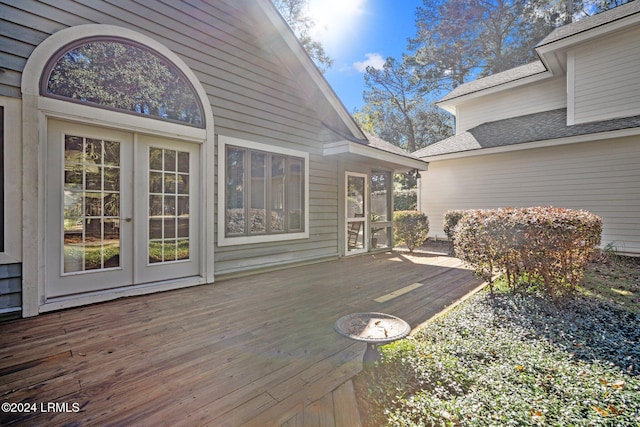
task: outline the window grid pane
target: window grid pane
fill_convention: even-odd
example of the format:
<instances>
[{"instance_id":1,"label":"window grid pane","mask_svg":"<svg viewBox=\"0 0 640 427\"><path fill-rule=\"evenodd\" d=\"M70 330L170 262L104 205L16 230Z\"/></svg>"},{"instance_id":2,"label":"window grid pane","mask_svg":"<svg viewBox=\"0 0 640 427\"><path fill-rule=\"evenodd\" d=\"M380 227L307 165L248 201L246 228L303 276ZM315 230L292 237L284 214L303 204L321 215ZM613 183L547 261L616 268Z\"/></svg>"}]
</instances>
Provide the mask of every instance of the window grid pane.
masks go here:
<instances>
[{"instance_id":1,"label":"window grid pane","mask_svg":"<svg viewBox=\"0 0 640 427\"><path fill-rule=\"evenodd\" d=\"M120 170L119 166L120 144L116 142L70 135L66 135L64 145L64 162L63 171L64 179L63 228L64 232L63 245L63 272L71 273L120 267Z\"/></svg>"},{"instance_id":2,"label":"window grid pane","mask_svg":"<svg viewBox=\"0 0 640 427\"><path fill-rule=\"evenodd\" d=\"M149 152L149 216L148 261L150 265L189 259L189 166L189 153L166 149L150 147Z\"/></svg>"},{"instance_id":3,"label":"window grid pane","mask_svg":"<svg viewBox=\"0 0 640 427\"><path fill-rule=\"evenodd\" d=\"M251 161L250 198L250 233L255 234L261 234L267 232L266 210L267 192L266 177L267 157L265 153L257 152L251 152Z\"/></svg>"},{"instance_id":4,"label":"window grid pane","mask_svg":"<svg viewBox=\"0 0 640 427\"><path fill-rule=\"evenodd\" d=\"M226 171L226 235L241 235L245 234L245 202L244 198L245 190L245 150L229 147L227 148Z\"/></svg>"},{"instance_id":5,"label":"window grid pane","mask_svg":"<svg viewBox=\"0 0 640 427\"><path fill-rule=\"evenodd\" d=\"M227 237L286 233L304 231L305 219L304 207L305 203L305 162L302 158L277 154L231 146L226 146L225 221L225 233ZM249 218L249 226L245 227L245 218Z\"/></svg>"}]
</instances>

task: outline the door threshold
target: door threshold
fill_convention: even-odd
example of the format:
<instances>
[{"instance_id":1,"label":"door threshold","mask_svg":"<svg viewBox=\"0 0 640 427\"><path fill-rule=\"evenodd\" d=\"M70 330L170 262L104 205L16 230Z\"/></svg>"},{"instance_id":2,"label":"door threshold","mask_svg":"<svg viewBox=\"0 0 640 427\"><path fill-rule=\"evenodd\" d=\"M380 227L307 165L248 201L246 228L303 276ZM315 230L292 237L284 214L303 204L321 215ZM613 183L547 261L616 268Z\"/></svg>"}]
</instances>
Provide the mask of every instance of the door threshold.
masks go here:
<instances>
[{"instance_id":1,"label":"door threshold","mask_svg":"<svg viewBox=\"0 0 640 427\"><path fill-rule=\"evenodd\" d=\"M94 292L64 296L49 298L39 308L40 313L48 312L118 299L125 297L135 296L167 291L205 284L206 282L205 278L200 276L193 276L184 278L134 285Z\"/></svg>"}]
</instances>

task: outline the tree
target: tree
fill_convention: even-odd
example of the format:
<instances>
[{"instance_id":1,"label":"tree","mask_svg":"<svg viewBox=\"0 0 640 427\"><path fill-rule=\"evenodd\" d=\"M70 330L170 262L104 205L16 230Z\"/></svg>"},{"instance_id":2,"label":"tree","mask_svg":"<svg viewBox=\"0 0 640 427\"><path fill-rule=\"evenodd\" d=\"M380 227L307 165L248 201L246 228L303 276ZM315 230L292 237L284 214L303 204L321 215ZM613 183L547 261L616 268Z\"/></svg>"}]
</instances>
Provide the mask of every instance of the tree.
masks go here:
<instances>
[{"instance_id":1,"label":"tree","mask_svg":"<svg viewBox=\"0 0 640 427\"><path fill-rule=\"evenodd\" d=\"M472 79L497 73L536 60L535 46L556 27L588 15L601 12L628 2L628 0L423 0L423 6L416 9L416 35L409 44L417 71L426 82L430 82L427 87L437 85L438 90L449 91Z\"/></svg>"},{"instance_id":2,"label":"tree","mask_svg":"<svg viewBox=\"0 0 640 427\"><path fill-rule=\"evenodd\" d=\"M535 46L552 30L563 23L625 3L625 0L423 0L423 6L416 9L416 36L408 42L410 53L403 55L402 61L388 58L382 69L367 68L365 76L366 89L363 95L366 105L354 113L355 120L366 130L410 152L446 138L453 134L453 117L435 106L434 102L448 92L473 79L500 72L536 60ZM415 180L407 175L401 185L405 187Z\"/></svg>"},{"instance_id":3,"label":"tree","mask_svg":"<svg viewBox=\"0 0 640 427\"><path fill-rule=\"evenodd\" d=\"M319 69L323 72L332 66L334 61L328 56L320 42L311 38L309 34L310 30L314 27L315 23L306 13L307 0L272 0L274 5L292 30L305 50L309 55Z\"/></svg>"},{"instance_id":4,"label":"tree","mask_svg":"<svg viewBox=\"0 0 640 427\"><path fill-rule=\"evenodd\" d=\"M363 95L366 103L362 110L354 112L354 117L365 130L378 136L410 152L414 151L451 134L452 128L452 122L447 113L435 110L429 101L428 97L423 96L424 88L424 83L418 79L410 62L404 61L397 61L393 58L388 58L382 69L368 67L365 74L365 84L367 88ZM424 122L429 119L429 123Z\"/></svg>"},{"instance_id":5,"label":"tree","mask_svg":"<svg viewBox=\"0 0 640 427\"><path fill-rule=\"evenodd\" d=\"M422 79L427 85L427 90L448 91L466 82L469 76L474 74L479 68L484 49L481 37L481 24L482 10L478 1L460 0L423 0L424 6L416 8L416 22L417 36L410 41L409 47L415 52L412 59Z\"/></svg>"}]
</instances>

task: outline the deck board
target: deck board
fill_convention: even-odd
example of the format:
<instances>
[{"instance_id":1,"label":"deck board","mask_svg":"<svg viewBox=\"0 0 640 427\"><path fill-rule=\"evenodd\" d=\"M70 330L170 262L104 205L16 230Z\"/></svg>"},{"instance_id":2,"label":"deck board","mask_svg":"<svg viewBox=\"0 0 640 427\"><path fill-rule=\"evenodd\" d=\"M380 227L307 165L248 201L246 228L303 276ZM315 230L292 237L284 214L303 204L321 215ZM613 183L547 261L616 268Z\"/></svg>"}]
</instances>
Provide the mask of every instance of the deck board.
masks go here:
<instances>
[{"instance_id":1,"label":"deck board","mask_svg":"<svg viewBox=\"0 0 640 427\"><path fill-rule=\"evenodd\" d=\"M479 281L453 257L388 253L353 257L255 275L221 280L214 284L130 298L71 309L0 324L0 395L3 402L65 402L81 404L80 413L0 414L0 424L49 425L121 425L144 424L246 426L326 426L357 425L353 387L349 379L359 372L365 345L340 336L333 329L334 321L345 314L363 311L379 311L399 316L416 327L479 285ZM417 282L424 285L380 304L375 299Z\"/></svg>"}]
</instances>

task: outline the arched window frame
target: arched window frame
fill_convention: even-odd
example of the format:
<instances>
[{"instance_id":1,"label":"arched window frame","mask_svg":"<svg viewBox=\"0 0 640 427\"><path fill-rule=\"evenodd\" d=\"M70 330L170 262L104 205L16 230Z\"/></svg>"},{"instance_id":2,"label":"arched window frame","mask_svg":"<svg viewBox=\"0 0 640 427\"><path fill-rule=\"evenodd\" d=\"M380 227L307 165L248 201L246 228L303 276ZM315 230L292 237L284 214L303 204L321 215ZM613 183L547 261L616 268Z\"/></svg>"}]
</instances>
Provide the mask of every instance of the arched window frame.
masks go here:
<instances>
[{"instance_id":1,"label":"arched window frame","mask_svg":"<svg viewBox=\"0 0 640 427\"><path fill-rule=\"evenodd\" d=\"M45 187L47 118L53 118L154 135L202 144L201 167L203 201L201 218L214 218L215 140L213 112L208 96L196 75L182 59L160 42L131 29L107 24L86 24L63 29L53 34L39 44L30 55L23 70L21 83L22 129L22 206L29 215L23 215L22 242L29 242L22 247L22 314L26 317L63 307L47 303L44 272L40 262L45 258L44 228L46 211ZM204 111L204 128L198 128L184 124L166 121L120 111L114 111L40 95L40 82L46 66L51 60L52 54L75 41L84 40L92 37L116 37L139 43L165 58L186 76L196 93ZM203 239L202 257L204 269L203 274L207 283L214 283L214 239L215 227L213 219L202 223Z\"/></svg>"},{"instance_id":2,"label":"arched window frame","mask_svg":"<svg viewBox=\"0 0 640 427\"><path fill-rule=\"evenodd\" d=\"M76 40L58 49L49 59L40 78L39 89L40 95L46 97L61 100L78 104L150 118L198 128L206 128L206 119L203 106L193 85L186 75L165 56L143 44L127 38L117 37L94 36L92 37L87 37ZM93 42L112 42L130 46L137 48L157 58L174 73L176 73L189 88L197 105L201 120L201 124L194 124L183 121L166 118L157 115L140 113L135 111L111 106L96 102L86 101L57 94L48 91L48 86L52 71L56 65L69 51Z\"/></svg>"}]
</instances>

